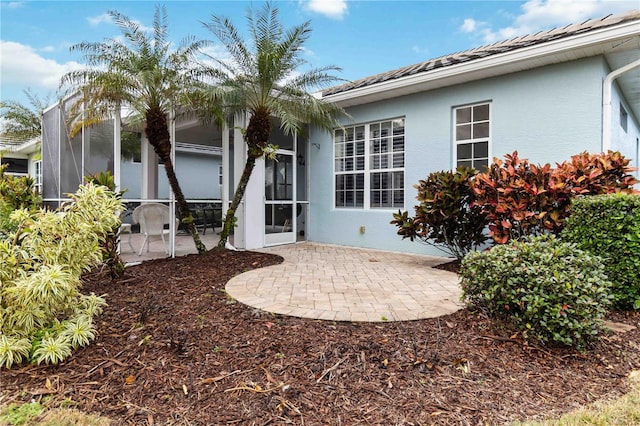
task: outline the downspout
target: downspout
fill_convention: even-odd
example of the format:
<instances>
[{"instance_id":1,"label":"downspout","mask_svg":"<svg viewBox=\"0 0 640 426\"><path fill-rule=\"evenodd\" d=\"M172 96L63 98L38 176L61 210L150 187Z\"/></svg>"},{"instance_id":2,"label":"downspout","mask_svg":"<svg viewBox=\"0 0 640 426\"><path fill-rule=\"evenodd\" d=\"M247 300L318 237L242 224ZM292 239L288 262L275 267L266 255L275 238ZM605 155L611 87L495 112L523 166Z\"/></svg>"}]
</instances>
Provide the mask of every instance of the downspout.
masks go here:
<instances>
[{"instance_id":1,"label":"downspout","mask_svg":"<svg viewBox=\"0 0 640 426\"><path fill-rule=\"evenodd\" d=\"M611 149L612 107L611 103L612 101L612 91L613 81L623 74L635 68L640 67L640 59L628 64L609 73L605 78L603 84L603 114L602 137L602 151L606 152Z\"/></svg>"}]
</instances>

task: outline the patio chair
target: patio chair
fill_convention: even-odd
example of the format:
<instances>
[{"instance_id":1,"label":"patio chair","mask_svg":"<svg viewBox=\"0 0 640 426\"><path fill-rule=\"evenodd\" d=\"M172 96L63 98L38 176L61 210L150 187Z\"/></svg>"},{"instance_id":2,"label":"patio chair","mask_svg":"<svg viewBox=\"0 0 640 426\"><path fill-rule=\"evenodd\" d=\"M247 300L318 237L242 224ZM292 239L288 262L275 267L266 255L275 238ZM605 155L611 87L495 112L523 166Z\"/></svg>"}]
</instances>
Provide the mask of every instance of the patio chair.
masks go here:
<instances>
[{"instance_id":1,"label":"patio chair","mask_svg":"<svg viewBox=\"0 0 640 426\"><path fill-rule=\"evenodd\" d=\"M137 255L141 255L146 244L148 253L149 249L149 243L152 238L159 238L163 241L165 248L165 252L169 255L169 240L164 238L170 236L170 229L165 229L165 225L169 224L170 220L170 210L168 206L158 203L147 203L139 205L133 212L133 221L140 224L140 231L145 237L142 245ZM176 229L179 222L176 218Z\"/></svg>"}]
</instances>

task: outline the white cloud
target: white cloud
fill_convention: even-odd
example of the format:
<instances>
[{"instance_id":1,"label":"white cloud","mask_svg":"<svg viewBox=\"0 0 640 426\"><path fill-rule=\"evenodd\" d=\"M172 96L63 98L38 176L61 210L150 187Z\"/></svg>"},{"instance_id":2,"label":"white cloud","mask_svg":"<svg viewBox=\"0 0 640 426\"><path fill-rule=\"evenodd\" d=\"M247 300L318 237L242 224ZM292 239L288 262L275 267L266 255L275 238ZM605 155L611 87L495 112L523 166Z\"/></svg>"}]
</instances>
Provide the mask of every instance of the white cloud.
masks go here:
<instances>
[{"instance_id":1,"label":"white cloud","mask_svg":"<svg viewBox=\"0 0 640 426\"><path fill-rule=\"evenodd\" d=\"M86 18L91 26L97 26L103 24L110 24L114 23L113 18L107 13L103 13L103 14L91 17ZM143 25L139 20L131 19L132 22L138 25L141 31L146 32L153 32L153 28Z\"/></svg>"},{"instance_id":2,"label":"white cloud","mask_svg":"<svg viewBox=\"0 0 640 426\"><path fill-rule=\"evenodd\" d=\"M430 55L430 51L429 48L425 47L417 46L419 45L415 45L411 47L411 49L413 52L418 54L422 56L426 56Z\"/></svg>"},{"instance_id":3,"label":"white cloud","mask_svg":"<svg viewBox=\"0 0 640 426\"><path fill-rule=\"evenodd\" d=\"M461 31L467 33L472 32L476 29L477 25L477 22L473 19L468 18L464 20L463 24L460 28Z\"/></svg>"},{"instance_id":4,"label":"white cloud","mask_svg":"<svg viewBox=\"0 0 640 426\"><path fill-rule=\"evenodd\" d=\"M86 18L90 25L93 26L97 26L103 23L112 23L113 21L110 15L106 13L103 13L103 14L91 17Z\"/></svg>"},{"instance_id":5,"label":"white cloud","mask_svg":"<svg viewBox=\"0 0 640 426\"><path fill-rule=\"evenodd\" d=\"M308 0L306 7L309 10L313 12L322 14L330 18L335 19L342 19L347 12L348 7L346 0Z\"/></svg>"},{"instance_id":6,"label":"white cloud","mask_svg":"<svg viewBox=\"0 0 640 426\"><path fill-rule=\"evenodd\" d=\"M573 23L578 23L590 19L600 18L612 13L619 13L638 8L637 0L584 0L580 1L570 0L529 0L521 6L521 13L513 18L512 24L503 28L493 29L489 23L476 21L470 18L465 19L459 29L463 32L470 33L474 32L487 43L508 39L522 35L535 33L541 30L550 29L554 27L561 27Z\"/></svg>"},{"instance_id":7,"label":"white cloud","mask_svg":"<svg viewBox=\"0 0 640 426\"><path fill-rule=\"evenodd\" d=\"M61 64L53 60L45 58L39 55L33 47L15 42L0 40L0 54L3 59L0 64L0 72L3 86L19 86L25 88L31 87L53 90L57 89L62 75L70 71L83 68L81 64L72 61Z\"/></svg>"}]
</instances>

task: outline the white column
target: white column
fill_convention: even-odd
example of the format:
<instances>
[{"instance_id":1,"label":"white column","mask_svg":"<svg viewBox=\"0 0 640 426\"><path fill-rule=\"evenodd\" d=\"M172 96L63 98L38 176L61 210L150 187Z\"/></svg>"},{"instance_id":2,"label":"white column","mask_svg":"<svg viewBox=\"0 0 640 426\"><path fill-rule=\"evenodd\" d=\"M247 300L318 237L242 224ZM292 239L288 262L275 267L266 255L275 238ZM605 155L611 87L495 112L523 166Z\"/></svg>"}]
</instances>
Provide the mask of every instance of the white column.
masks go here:
<instances>
[{"instance_id":1,"label":"white column","mask_svg":"<svg viewBox=\"0 0 640 426\"><path fill-rule=\"evenodd\" d=\"M121 114L120 107L116 106L113 116L114 122L114 135L113 146L114 150L113 167L114 168L113 173L115 188L116 192L120 191L121 181Z\"/></svg>"},{"instance_id":2,"label":"white column","mask_svg":"<svg viewBox=\"0 0 640 426\"><path fill-rule=\"evenodd\" d=\"M222 169L223 173L222 178L222 188L221 192L222 208L222 215L223 221L228 209L229 199L229 183L231 177L229 171L230 161L229 128L227 122L225 121L222 127Z\"/></svg>"},{"instance_id":3,"label":"white column","mask_svg":"<svg viewBox=\"0 0 640 426\"><path fill-rule=\"evenodd\" d=\"M143 133L141 141L141 165L142 169L141 196L142 199L157 199L158 195L158 162L157 157L152 147L149 143L145 135Z\"/></svg>"},{"instance_id":4,"label":"white column","mask_svg":"<svg viewBox=\"0 0 640 426\"><path fill-rule=\"evenodd\" d=\"M175 234L177 230L176 227L176 216L175 212L176 210L175 195L170 184L169 185L170 213L169 231L170 229L170 255L173 259L175 256ZM176 174L177 176L177 168L175 160L176 126L175 111L172 109L169 115L170 125L170 136L171 150L170 157Z\"/></svg>"},{"instance_id":5,"label":"white column","mask_svg":"<svg viewBox=\"0 0 640 426\"><path fill-rule=\"evenodd\" d=\"M230 195L234 197L237 186L242 174L246 160L247 148L240 128L246 127L246 116L238 114L234 118L234 174L233 183L234 193ZM237 218L237 225L234 229L233 245L238 248L245 248L245 216L244 211L245 205L244 200L246 200L246 192L244 199L237 208L235 214Z\"/></svg>"}]
</instances>

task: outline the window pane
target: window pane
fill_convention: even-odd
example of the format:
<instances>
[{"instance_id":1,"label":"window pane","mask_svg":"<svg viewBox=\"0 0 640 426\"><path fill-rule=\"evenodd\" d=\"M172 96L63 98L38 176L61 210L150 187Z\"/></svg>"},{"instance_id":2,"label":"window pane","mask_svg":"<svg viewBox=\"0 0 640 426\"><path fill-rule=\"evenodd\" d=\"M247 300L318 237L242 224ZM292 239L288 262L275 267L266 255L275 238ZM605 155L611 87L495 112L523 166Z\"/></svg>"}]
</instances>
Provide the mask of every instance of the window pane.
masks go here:
<instances>
[{"instance_id":1,"label":"window pane","mask_svg":"<svg viewBox=\"0 0 640 426\"><path fill-rule=\"evenodd\" d=\"M336 189L336 190L340 190L339 191L344 189L344 176L342 175L338 175L335 177Z\"/></svg>"},{"instance_id":2,"label":"window pane","mask_svg":"<svg viewBox=\"0 0 640 426\"><path fill-rule=\"evenodd\" d=\"M488 156L488 142L479 142L475 144L474 145L474 157L477 158L487 158Z\"/></svg>"},{"instance_id":3,"label":"window pane","mask_svg":"<svg viewBox=\"0 0 640 426\"><path fill-rule=\"evenodd\" d=\"M379 155L375 155L371 157L370 166L371 169L379 169L380 167L380 160Z\"/></svg>"},{"instance_id":4,"label":"window pane","mask_svg":"<svg viewBox=\"0 0 640 426\"><path fill-rule=\"evenodd\" d=\"M393 206L396 207L402 207L404 204L404 193L403 189L398 191L394 191L393 196Z\"/></svg>"},{"instance_id":5,"label":"window pane","mask_svg":"<svg viewBox=\"0 0 640 426\"><path fill-rule=\"evenodd\" d=\"M473 125L473 138L484 138L489 137L489 123L479 123Z\"/></svg>"},{"instance_id":6,"label":"window pane","mask_svg":"<svg viewBox=\"0 0 640 426\"><path fill-rule=\"evenodd\" d=\"M473 165L471 160L466 160L460 161L461 160L457 161L457 167L472 167Z\"/></svg>"},{"instance_id":7,"label":"window pane","mask_svg":"<svg viewBox=\"0 0 640 426\"><path fill-rule=\"evenodd\" d=\"M471 107L467 107L465 108L460 108L456 110L456 124L467 123L471 122Z\"/></svg>"},{"instance_id":8,"label":"window pane","mask_svg":"<svg viewBox=\"0 0 640 426\"><path fill-rule=\"evenodd\" d=\"M380 189L381 187L380 179L378 174L372 174L370 178L370 183L371 189Z\"/></svg>"},{"instance_id":9,"label":"window pane","mask_svg":"<svg viewBox=\"0 0 640 426\"><path fill-rule=\"evenodd\" d=\"M487 104L483 104L485 105L480 105L473 107L473 121L478 121L489 120L489 105Z\"/></svg>"},{"instance_id":10,"label":"window pane","mask_svg":"<svg viewBox=\"0 0 640 426\"><path fill-rule=\"evenodd\" d=\"M353 128L347 128L346 131L346 141L353 141L354 137L354 132Z\"/></svg>"},{"instance_id":11,"label":"window pane","mask_svg":"<svg viewBox=\"0 0 640 426\"><path fill-rule=\"evenodd\" d=\"M391 122L383 122L380 127L381 135L381 137L386 137L391 135Z\"/></svg>"},{"instance_id":12,"label":"window pane","mask_svg":"<svg viewBox=\"0 0 640 426\"><path fill-rule=\"evenodd\" d=\"M335 142L338 143L344 142L344 131L341 129L337 129L339 130L335 130Z\"/></svg>"},{"instance_id":13,"label":"window pane","mask_svg":"<svg viewBox=\"0 0 640 426\"><path fill-rule=\"evenodd\" d=\"M355 135L357 140L364 140L364 126L359 126L355 128Z\"/></svg>"},{"instance_id":14,"label":"window pane","mask_svg":"<svg viewBox=\"0 0 640 426\"><path fill-rule=\"evenodd\" d=\"M399 151L403 151L404 149L404 138L402 137L394 137L393 142L393 151L397 152Z\"/></svg>"},{"instance_id":15,"label":"window pane","mask_svg":"<svg viewBox=\"0 0 640 426\"><path fill-rule=\"evenodd\" d=\"M461 140L466 140L471 139L471 125L460 125L456 127L456 140L460 141Z\"/></svg>"},{"instance_id":16,"label":"window pane","mask_svg":"<svg viewBox=\"0 0 640 426\"><path fill-rule=\"evenodd\" d=\"M354 154L354 145L351 141L350 143L346 143L345 148L345 156L353 156Z\"/></svg>"},{"instance_id":17,"label":"window pane","mask_svg":"<svg viewBox=\"0 0 640 426\"><path fill-rule=\"evenodd\" d=\"M393 188L396 189L403 189L404 187L404 173L402 172L394 172L393 179Z\"/></svg>"},{"instance_id":18,"label":"window pane","mask_svg":"<svg viewBox=\"0 0 640 426\"><path fill-rule=\"evenodd\" d=\"M461 160L468 159L472 158L472 148L473 144L469 143L465 144L461 144L457 145L457 156L458 160Z\"/></svg>"},{"instance_id":19,"label":"window pane","mask_svg":"<svg viewBox=\"0 0 640 426\"><path fill-rule=\"evenodd\" d=\"M344 160L345 164L345 171L354 171L354 159L352 158L348 158Z\"/></svg>"},{"instance_id":20,"label":"window pane","mask_svg":"<svg viewBox=\"0 0 640 426\"><path fill-rule=\"evenodd\" d=\"M397 119L393 121L393 135L395 135L404 134L405 120L403 119Z\"/></svg>"},{"instance_id":21,"label":"window pane","mask_svg":"<svg viewBox=\"0 0 640 426\"><path fill-rule=\"evenodd\" d=\"M355 206L358 207L363 207L364 205L364 191L357 191L356 194Z\"/></svg>"},{"instance_id":22,"label":"window pane","mask_svg":"<svg viewBox=\"0 0 640 426\"><path fill-rule=\"evenodd\" d=\"M474 160L473 163L473 168L480 171L484 171L484 170L488 165L488 161L487 159L484 159L480 160Z\"/></svg>"},{"instance_id":23,"label":"window pane","mask_svg":"<svg viewBox=\"0 0 640 426\"><path fill-rule=\"evenodd\" d=\"M336 194L336 207L341 207L345 206L345 201L344 192L340 191L339 190Z\"/></svg>"},{"instance_id":24,"label":"window pane","mask_svg":"<svg viewBox=\"0 0 640 426\"><path fill-rule=\"evenodd\" d=\"M354 187L354 176L351 174L347 174L349 175L344 175L344 188L348 190L349 189L353 189Z\"/></svg>"},{"instance_id":25,"label":"window pane","mask_svg":"<svg viewBox=\"0 0 640 426\"><path fill-rule=\"evenodd\" d=\"M336 144L335 147L335 156L336 158L341 157L343 157L345 153L345 149L344 144L340 143L342 144Z\"/></svg>"},{"instance_id":26,"label":"window pane","mask_svg":"<svg viewBox=\"0 0 640 426\"><path fill-rule=\"evenodd\" d=\"M393 156L393 168L397 168L404 167L404 154L402 153L394 153Z\"/></svg>"},{"instance_id":27,"label":"window pane","mask_svg":"<svg viewBox=\"0 0 640 426\"><path fill-rule=\"evenodd\" d=\"M361 142L356 142L356 155L364 155L365 144L364 141L359 141Z\"/></svg>"},{"instance_id":28,"label":"window pane","mask_svg":"<svg viewBox=\"0 0 640 426\"><path fill-rule=\"evenodd\" d=\"M356 157L356 170L364 170L365 162L364 156L360 156L362 157Z\"/></svg>"},{"instance_id":29,"label":"window pane","mask_svg":"<svg viewBox=\"0 0 640 426\"><path fill-rule=\"evenodd\" d=\"M374 139L375 138L379 138L380 136L380 124L378 123L374 124L371 124L370 127L370 138Z\"/></svg>"}]
</instances>

